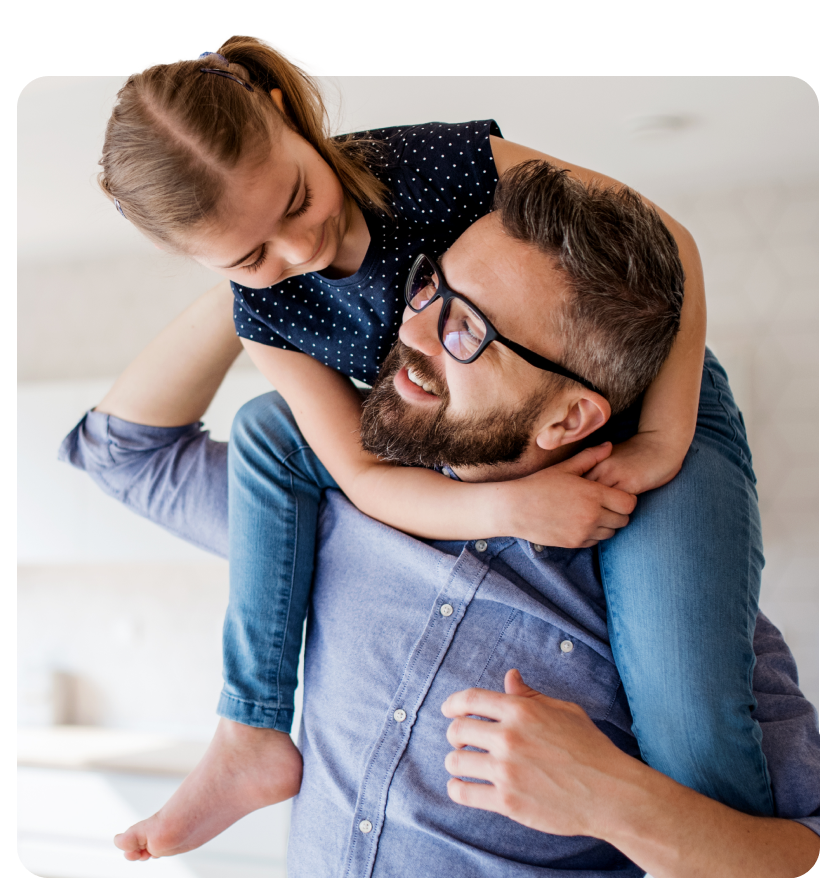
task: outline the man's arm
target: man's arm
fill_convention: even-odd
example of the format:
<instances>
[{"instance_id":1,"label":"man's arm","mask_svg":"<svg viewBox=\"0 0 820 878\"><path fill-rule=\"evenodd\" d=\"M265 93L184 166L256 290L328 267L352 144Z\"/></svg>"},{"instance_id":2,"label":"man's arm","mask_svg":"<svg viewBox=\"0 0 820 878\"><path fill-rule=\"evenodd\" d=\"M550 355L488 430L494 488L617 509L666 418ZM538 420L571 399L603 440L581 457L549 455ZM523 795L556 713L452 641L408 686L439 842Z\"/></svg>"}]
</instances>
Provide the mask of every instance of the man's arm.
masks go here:
<instances>
[{"instance_id":1,"label":"man's arm","mask_svg":"<svg viewBox=\"0 0 820 878\"><path fill-rule=\"evenodd\" d=\"M577 705L547 697L525 685L517 670L510 670L505 677L505 694L475 688L453 694L441 708L452 719L447 738L456 749L445 758L446 769L455 776L447 786L451 799L463 805L501 813L533 829L560 835L584 835L606 840L656 878L795 878L806 873L818 859L820 839L810 828L789 820L748 816L727 807L681 785L618 749ZM491 783L477 784L458 779L466 776ZM465 751L468 745L488 752ZM471 716L487 717L492 723Z\"/></svg>"}]
</instances>

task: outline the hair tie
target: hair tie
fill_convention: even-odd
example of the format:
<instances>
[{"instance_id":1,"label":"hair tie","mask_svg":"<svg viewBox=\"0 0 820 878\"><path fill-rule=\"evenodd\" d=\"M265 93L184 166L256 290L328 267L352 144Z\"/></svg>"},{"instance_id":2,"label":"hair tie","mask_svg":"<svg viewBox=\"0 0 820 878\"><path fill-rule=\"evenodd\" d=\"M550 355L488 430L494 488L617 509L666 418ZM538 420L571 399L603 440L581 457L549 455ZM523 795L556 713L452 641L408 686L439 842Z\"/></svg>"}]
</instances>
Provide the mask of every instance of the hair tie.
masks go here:
<instances>
[{"instance_id":1,"label":"hair tie","mask_svg":"<svg viewBox=\"0 0 820 878\"><path fill-rule=\"evenodd\" d=\"M115 198L114 201L115 206L119 213L125 218L126 218L124 212L118 199Z\"/></svg>"},{"instance_id":2,"label":"hair tie","mask_svg":"<svg viewBox=\"0 0 820 878\"><path fill-rule=\"evenodd\" d=\"M252 86L243 80L227 71L215 68L208 68L202 67L199 72L214 74L228 78L238 83L250 92L254 92ZM202 58L212 56L217 57L226 64L230 63L224 56L218 53L208 52L204 52L198 57Z\"/></svg>"},{"instance_id":3,"label":"hair tie","mask_svg":"<svg viewBox=\"0 0 820 878\"><path fill-rule=\"evenodd\" d=\"M200 72L218 75L224 77L228 78L238 83L250 92L254 92L251 85L241 79L226 71L214 68L200 68Z\"/></svg>"}]
</instances>

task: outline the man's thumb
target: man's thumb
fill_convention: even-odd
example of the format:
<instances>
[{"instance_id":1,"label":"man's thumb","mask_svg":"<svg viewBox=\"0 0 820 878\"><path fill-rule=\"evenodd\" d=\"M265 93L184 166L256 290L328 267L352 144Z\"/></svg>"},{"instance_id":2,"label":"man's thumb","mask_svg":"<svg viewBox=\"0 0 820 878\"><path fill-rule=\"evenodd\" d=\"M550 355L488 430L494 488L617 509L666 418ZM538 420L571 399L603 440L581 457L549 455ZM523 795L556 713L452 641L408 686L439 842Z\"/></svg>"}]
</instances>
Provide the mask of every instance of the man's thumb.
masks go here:
<instances>
[{"instance_id":1,"label":"man's thumb","mask_svg":"<svg viewBox=\"0 0 820 878\"><path fill-rule=\"evenodd\" d=\"M532 697L541 695L543 694L530 687L524 682L520 672L516 669L511 669L506 673L504 682L505 690L507 694L525 697Z\"/></svg>"},{"instance_id":2,"label":"man's thumb","mask_svg":"<svg viewBox=\"0 0 820 878\"><path fill-rule=\"evenodd\" d=\"M557 465L557 468L575 475L581 476L592 469L599 463L609 457L612 451L612 442L606 442L600 445L585 449Z\"/></svg>"}]
</instances>

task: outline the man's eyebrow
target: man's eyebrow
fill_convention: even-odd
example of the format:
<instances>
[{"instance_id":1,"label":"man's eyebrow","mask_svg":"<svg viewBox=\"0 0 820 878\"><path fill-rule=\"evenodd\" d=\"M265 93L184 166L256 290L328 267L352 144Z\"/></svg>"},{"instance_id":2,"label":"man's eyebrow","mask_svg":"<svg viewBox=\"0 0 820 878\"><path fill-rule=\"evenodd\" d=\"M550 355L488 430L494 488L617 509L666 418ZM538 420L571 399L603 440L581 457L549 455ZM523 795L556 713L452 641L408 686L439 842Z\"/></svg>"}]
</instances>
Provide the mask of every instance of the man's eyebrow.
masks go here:
<instances>
[{"instance_id":1,"label":"man's eyebrow","mask_svg":"<svg viewBox=\"0 0 820 878\"><path fill-rule=\"evenodd\" d=\"M289 201L285 209L285 216L289 213L301 187L302 177L300 172L297 172L297 177L294 185L292 189ZM263 245L261 244L253 248L250 252L228 265L222 266L217 266L223 269L231 269L240 265L252 257L260 248Z\"/></svg>"}]
</instances>

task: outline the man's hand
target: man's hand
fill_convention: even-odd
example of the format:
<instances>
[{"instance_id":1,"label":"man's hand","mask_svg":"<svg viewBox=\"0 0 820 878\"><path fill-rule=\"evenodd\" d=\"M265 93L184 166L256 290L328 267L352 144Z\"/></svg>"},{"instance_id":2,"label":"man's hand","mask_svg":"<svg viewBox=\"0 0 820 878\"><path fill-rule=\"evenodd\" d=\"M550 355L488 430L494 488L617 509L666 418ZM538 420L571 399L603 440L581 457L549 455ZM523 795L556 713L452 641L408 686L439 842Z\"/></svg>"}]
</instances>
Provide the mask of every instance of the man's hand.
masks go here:
<instances>
[{"instance_id":1,"label":"man's hand","mask_svg":"<svg viewBox=\"0 0 820 878\"><path fill-rule=\"evenodd\" d=\"M521 479L497 483L499 519L494 532L507 534L542 545L570 548L586 548L614 535L617 529L626 526L637 499L632 493L584 478L585 474L601 465L613 451L609 442L586 449L566 460Z\"/></svg>"},{"instance_id":2,"label":"man's hand","mask_svg":"<svg viewBox=\"0 0 820 878\"><path fill-rule=\"evenodd\" d=\"M596 727L583 709L576 704L547 697L526 685L517 670L509 670L505 678L505 694L479 689L471 689L455 693L442 704L443 715L453 718L447 734L448 741L457 749L446 755L445 766L450 774L488 781L493 785L471 783L455 777L448 782L448 794L457 803L502 814L528 827L558 835L594 835L597 814L608 802L607 791L617 767L630 758L621 751ZM461 749L468 746L488 751L484 753ZM472 716L486 717L494 722L470 718Z\"/></svg>"},{"instance_id":3,"label":"man's hand","mask_svg":"<svg viewBox=\"0 0 820 878\"><path fill-rule=\"evenodd\" d=\"M666 484L679 472L688 447L682 450L668 441L668 436L654 432L639 432L628 440L614 446L610 455L599 462L585 474L586 479L636 495Z\"/></svg>"},{"instance_id":4,"label":"man's hand","mask_svg":"<svg viewBox=\"0 0 820 878\"><path fill-rule=\"evenodd\" d=\"M681 785L621 751L597 728L579 705L545 696L525 684L517 670L507 671L504 694L475 688L452 694L441 707L444 715L453 719L446 736L455 749L445 757L445 768L456 777L448 781L448 794L458 804L502 814L530 828L557 835L584 835L608 841L655 878L688 878L719 875L723 878L795 878L806 873L818 859L820 840L812 830L791 820L750 816L736 811ZM466 782L459 777L470 777L490 784ZM464 751L468 745L487 752Z\"/></svg>"}]
</instances>

